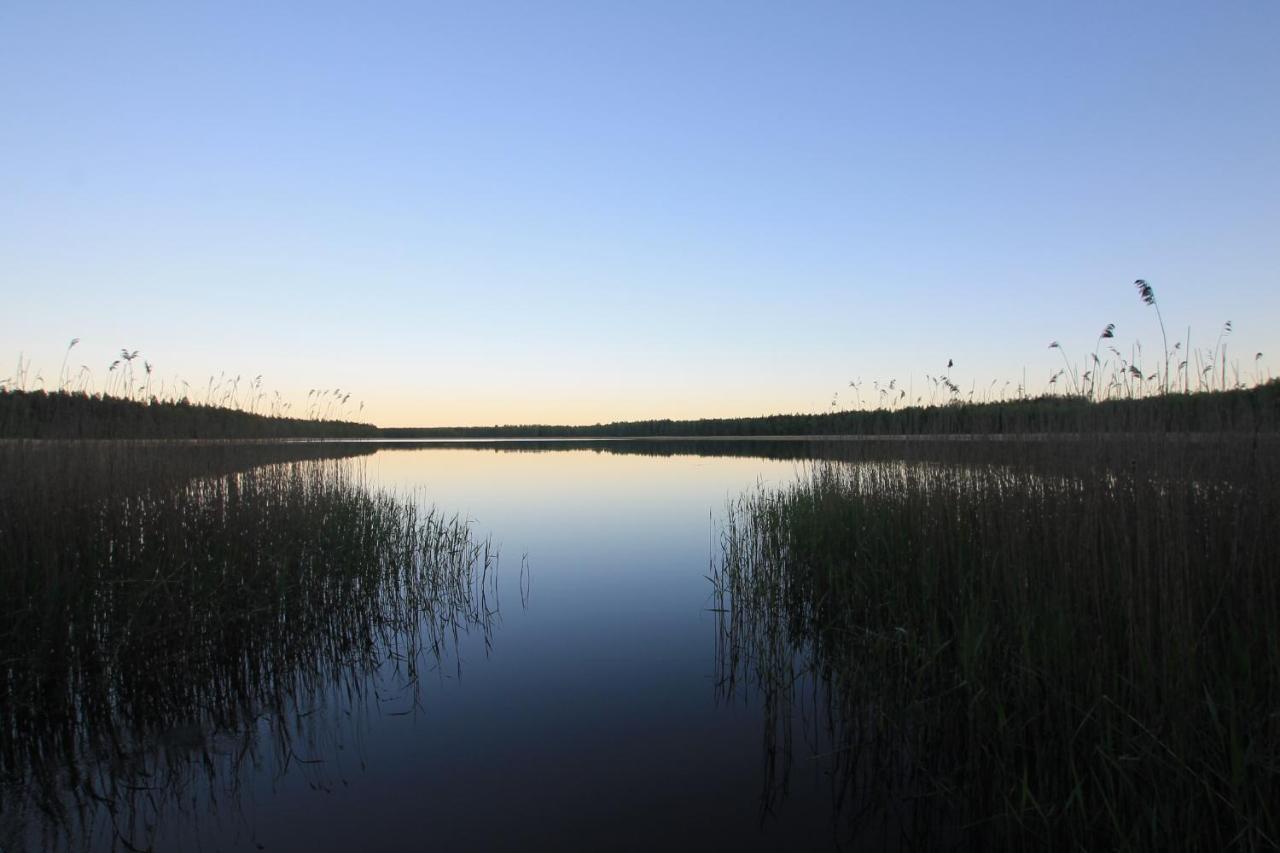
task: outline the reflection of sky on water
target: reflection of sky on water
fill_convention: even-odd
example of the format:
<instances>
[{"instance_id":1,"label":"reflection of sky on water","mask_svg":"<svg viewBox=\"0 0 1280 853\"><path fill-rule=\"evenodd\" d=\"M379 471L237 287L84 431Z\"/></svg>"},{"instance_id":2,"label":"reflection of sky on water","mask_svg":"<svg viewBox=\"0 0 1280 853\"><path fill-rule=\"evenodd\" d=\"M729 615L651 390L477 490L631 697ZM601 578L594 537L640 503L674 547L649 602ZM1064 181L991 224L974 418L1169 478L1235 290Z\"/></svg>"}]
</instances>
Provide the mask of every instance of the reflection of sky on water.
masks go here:
<instances>
[{"instance_id":1,"label":"reflection of sky on water","mask_svg":"<svg viewBox=\"0 0 1280 853\"><path fill-rule=\"evenodd\" d=\"M478 633L462 640L460 671L452 662L421 677L422 708L415 715L411 699L391 683L371 702L383 710L346 738L332 765L258 782L244 820L219 821L229 840L248 836L268 849L528 849L533 843L571 849L726 847L741 849L810 849L831 839L826 783L802 761L789 798L761 830L758 811L763 777L760 710L743 703L718 707L715 688L715 623L706 576L713 546L712 527L728 499L757 484L787 482L795 476L796 463L737 458L615 456L582 450L516 453L438 448L382 451L362 464L371 484L419 494L423 500L474 519L477 532L501 544L501 614L489 656ZM520 559L526 551L533 578L528 609L520 608Z\"/></svg>"},{"instance_id":2,"label":"reflection of sky on water","mask_svg":"<svg viewBox=\"0 0 1280 853\"><path fill-rule=\"evenodd\" d=\"M428 449L383 451L364 463L371 482L405 492L418 488L423 499L475 520L479 532L490 533L502 546L504 580L515 581L522 553L528 553L538 610L554 607L555 625L605 624L614 640L630 615L648 608L675 618L684 601L703 601L709 589L704 578L711 548L712 517L719 517L727 501L763 478L767 482L787 482L795 476L797 463L735 458L613 456L587 451L506 452ZM644 619L665 618L660 613L648 612Z\"/></svg>"}]
</instances>

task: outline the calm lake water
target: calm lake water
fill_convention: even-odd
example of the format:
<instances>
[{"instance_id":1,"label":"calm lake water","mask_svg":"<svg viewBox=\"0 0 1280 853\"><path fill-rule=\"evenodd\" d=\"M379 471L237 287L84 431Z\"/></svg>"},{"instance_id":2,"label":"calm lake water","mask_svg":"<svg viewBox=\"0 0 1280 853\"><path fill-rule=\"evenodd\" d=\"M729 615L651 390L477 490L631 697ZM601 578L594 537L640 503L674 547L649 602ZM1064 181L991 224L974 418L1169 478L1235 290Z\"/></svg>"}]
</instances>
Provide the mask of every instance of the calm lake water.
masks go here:
<instances>
[{"instance_id":1,"label":"calm lake water","mask_svg":"<svg viewBox=\"0 0 1280 853\"><path fill-rule=\"evenodd\" d=\"M601 445L514 444L503 446L393 445L346 461L373 490L388 490L471 521L473 531L499 545L500 559L489 629L466 625L438 657L424 654L415 680L402 660L389 659L375 674L332 672L330 685L316 685L303 707L263 709L247 750L243 733L200 731L198 722L174 719L172 732L146 747L191 762L190 775L155 781L154 804L123 826L121 813L88 805L93 847L221 850L701 849L784 850L835 848L843 833L832 806L830 764L805 683L798 684L791 761L774 749L759 695L741 686L729 696L721 682L710 562L719 555L717 524L729 500L757 487L790 483L805 462L754 455L753 446L716 443L704 448L651 445L652 455ZM41 846L33 808L11 789L6 798L8 844ZM810 448L798 443L776 452L802 458ZM291 741L284 745L273 717L284 717Z\"/></svg>"}]
</instances>

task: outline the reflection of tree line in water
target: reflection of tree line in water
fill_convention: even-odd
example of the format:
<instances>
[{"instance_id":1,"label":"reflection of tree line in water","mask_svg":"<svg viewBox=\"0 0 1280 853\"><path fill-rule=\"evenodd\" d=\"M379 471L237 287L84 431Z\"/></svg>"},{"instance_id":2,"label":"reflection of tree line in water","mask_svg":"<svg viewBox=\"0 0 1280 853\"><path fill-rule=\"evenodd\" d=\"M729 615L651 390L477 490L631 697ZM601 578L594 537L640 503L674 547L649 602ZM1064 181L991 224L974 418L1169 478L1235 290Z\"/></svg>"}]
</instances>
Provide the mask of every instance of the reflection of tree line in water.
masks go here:
<instances>
[{"instance_id":1,"label":"reflection of tree line in water","mask_svg":"<svg viewBox=\"0 0 1280 853\"><path fill-rule=\"evenodd\" d=\"M516 439L489 441L481 440L431 440L427 442L400 441L389 443L370 442L381 451L419 451L423 449L446 451L482 451L503 454L535 454L574 451L589 451L598 455L633 455L657 457L729 457L795 460L821 458L841 453L834 442L813 440L743 439L715 440L699 439L658 438L653 440L619 439Z\"/></svg>"},{"instance_id":2,"label":"reflection of tree line in water","mask_svg":"<svg viewBox=\"0 0 1280 853\"><path fill-rule=\"evenodd\" d=\"M1246 442L1179 448L1160 442L1117 451L1089 444L1040 449L1036 466L998 465L956 446L950 465L927 461L817 466L787 490L749 494L729 509L713 579L718 602L720 683L724 696L753 696L765 706L766 807L785 794L788 772L817 764L830 773L842 839L901 849L953 845L973 849L1275 849L1280 834L1280 597L1280 456L1272 445Z\"/></svg>"},{"instance_id":3,"label":"reflection of tree line in water","mask_svg":"<svg viewBox=\"0 0 1280 853\"><path fill-rule=\"evenodd\" d=\"M589 451L600 456L699 457L745 458L803 462L923 462L1004 465L1027 471L1074 476L1080 471L1079 454L1086 454L1093 464L1107 470L1128 468L1177 473L1178 477L1211 480L1247 476L1259 454L1280 454L1280 435L1265 432L1241 435L1057 436L882 437L814 439L706 439L514 440L492 441L361 443L351 447L375 447L381 452L422 450L508 454L535 454Z\"/></svg>"},{"instance_id":4,"label":"reflection of tree line in water","mask_svg":"<svg viewBox=\"0 0 1280 853\"><path fill-rule=\"evenodd\" d=\"M316 750L341 737L339 709L358 718L369 706L374 679L398 685L415 705L422 668L446 664L466 632L481 631L487 647L497 611L497 553L464 522L368 488L347 462L318 458L326 449L305 445L233 447L70 445L0 447L0 653L5 665L0 697L0 846L10 849L103 845L147 848L164 812L188 809L198 793L210 803L237 790L244 771L271 755L278 773L304 766L315 784L327 784Z\"/></svg>"}]
</instances>

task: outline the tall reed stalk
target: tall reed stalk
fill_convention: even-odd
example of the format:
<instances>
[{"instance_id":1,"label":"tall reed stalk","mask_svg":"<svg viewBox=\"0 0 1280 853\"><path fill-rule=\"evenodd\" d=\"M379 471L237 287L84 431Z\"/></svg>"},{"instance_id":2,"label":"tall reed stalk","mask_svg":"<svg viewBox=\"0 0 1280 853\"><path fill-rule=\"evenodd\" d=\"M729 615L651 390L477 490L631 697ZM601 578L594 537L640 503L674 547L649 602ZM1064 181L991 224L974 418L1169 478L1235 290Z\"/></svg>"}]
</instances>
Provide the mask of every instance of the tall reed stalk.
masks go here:
<instances>
[{"instance_id":1,"label":"tall reed stalk","mask_svg":"<svg viewBox=\"0 0 1280 853\"><path fill-rule=\"evenodd\" d=\"M877 771L854 778L896 793L897 801L932 807L928 846L957 838L969 849L1154 850L1272 850L1280 839L1280 563L1280 449L1272 439L1199 443L1170 441L1093 447L1088 441L979 453L959 444L926 462L919 448L903 447L903 461L820 465L787 490L748 495L730 508L714 577L722 617L720 646L724 684L764 683L766 696L787 696L800 671L811 673L830 688L829 714L842 723L848 754L879 755Z\"/></svg>"},{"instance_id":2,"label":"tall reed stalk","mask_svg":"<svg viewBox=\"0 0 1280 853\"><path fill-rule=\"evenodd\" d=\"M188 446L0 442L0 763L0 812L17 836L16 849L86 849L106 837L113 848L148 849L161 818L203 797L234 796L242 771L258 762L263 725L279 772L298 767L294 746L313 725L311 710L331 702L351 710L388 670L412 690L424 668L455 660L459 638L474 629L489 639L496 615L496 550L465 521L368 487L352 462L316 459L313 445ZM287 453L299 460L262 465Z\"/></svg>"}]
</instances>

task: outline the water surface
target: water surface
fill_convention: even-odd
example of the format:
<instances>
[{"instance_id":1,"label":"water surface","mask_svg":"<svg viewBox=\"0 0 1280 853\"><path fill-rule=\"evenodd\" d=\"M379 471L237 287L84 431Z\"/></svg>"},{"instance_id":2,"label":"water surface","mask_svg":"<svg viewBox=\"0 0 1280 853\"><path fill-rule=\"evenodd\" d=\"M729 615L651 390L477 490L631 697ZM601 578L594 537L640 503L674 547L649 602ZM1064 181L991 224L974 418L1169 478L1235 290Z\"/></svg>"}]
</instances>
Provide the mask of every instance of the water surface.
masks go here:
<instances>
[{"instance_id":1,"label":"water surface","mask_svg":"<svg viewBox=\"0 0 1280 853\"><path fill-rule=\"evenodd\" d=\"M129 810L96 801L101 785L79 799L91 845L103 849L395 849L692 849L827 849L836 843L829 776L820 734L797 737L787 775L780 772L761 704L749 689L727 693L722 683L709 564L718 551L716 527L727 501L756 486L789 483L811 450L805 443L768 451L757 443L696 453L687 445L542 444L335 446L333 453L359 452L344 462L369 491L388 491L460 518L498 547L501 559L480 620L459 620L443 648L404 651L399 640L378 643L376 665L345 667L317 649L326 666L278 706L257 708L239 725L211 731L183 718L131 745L133 752L164 756L145 785L132 775L127 789L145 801ZM11 782L5 800L8 844L39 846L55 836L33 830L39 812ZM119 772L119 759L107 756L92 769L102 776ZM812 728L801 708L797 725Z\"/></svg>"}]
</instances>

